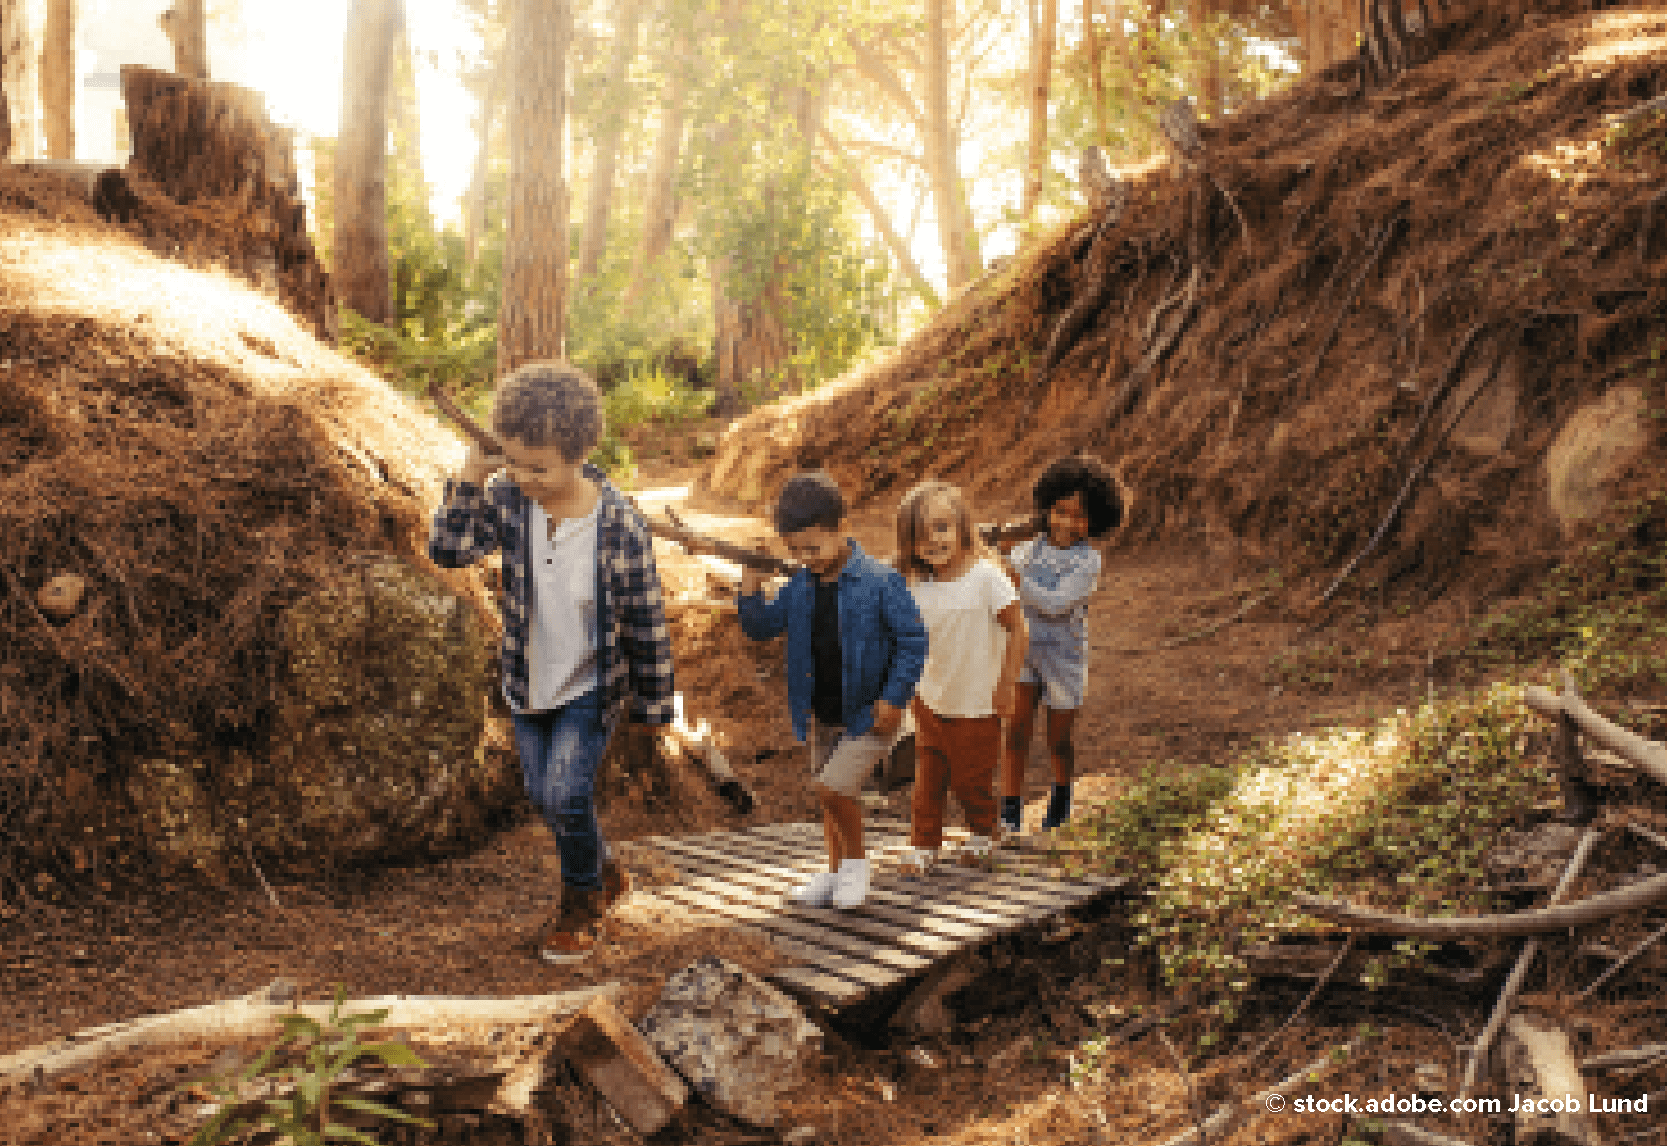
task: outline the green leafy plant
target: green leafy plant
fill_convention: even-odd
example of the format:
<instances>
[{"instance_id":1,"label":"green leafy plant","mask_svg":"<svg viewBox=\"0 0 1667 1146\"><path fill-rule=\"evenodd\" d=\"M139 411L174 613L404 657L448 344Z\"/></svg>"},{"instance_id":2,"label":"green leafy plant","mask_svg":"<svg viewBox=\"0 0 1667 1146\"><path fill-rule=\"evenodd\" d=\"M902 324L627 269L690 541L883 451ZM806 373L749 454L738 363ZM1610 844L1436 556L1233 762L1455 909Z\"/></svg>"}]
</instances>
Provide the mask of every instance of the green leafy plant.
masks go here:
<instances>
[{"instance_id":1,"label":"green leafy plant","mask_svg":"<svg viewBox=\"0 0 1667 1146\"><path fill-rule=\"evenodd\" d=\"M253 1063L229 1076L221 1076L195 1082L224 1099L222 1109L191 1138L190 1146L214 1146L247 1129L256 1128L277 1132L286 1146L321 1146L328 1141L348 1141L380 1146L375 1138L329 1120L332 1105L432 1128L433 1123L402 1111L354 1096L332 1097L331 1088L336 1079L358 1060L373 1058L391 1066L427 1066L410 1047L400 1042L359 1043L358 1028L382 1023L389 1013L386 1008L346 1016L340 1014L346 988L338 983L332 1008L324 1026L304 1015L283 1015L284 1032ZM239 1106L239 1083L252 1083L258 1076L276 1082L290 1081L292 1088L288 1096L264 1099L267 1111L253 1121L233 1120ZM304 1059L269 1070L280 1057L293 1060L304 1050Z\"/></svg>"}]
</instances>

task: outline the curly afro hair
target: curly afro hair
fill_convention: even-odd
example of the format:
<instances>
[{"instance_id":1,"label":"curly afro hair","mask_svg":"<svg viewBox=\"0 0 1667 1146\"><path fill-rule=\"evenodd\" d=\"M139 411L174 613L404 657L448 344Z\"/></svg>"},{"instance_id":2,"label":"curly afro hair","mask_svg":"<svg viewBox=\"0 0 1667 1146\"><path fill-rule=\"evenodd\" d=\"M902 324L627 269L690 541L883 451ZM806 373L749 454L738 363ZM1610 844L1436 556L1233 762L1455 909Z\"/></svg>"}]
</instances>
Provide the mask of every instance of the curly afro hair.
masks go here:
<instances>
[{"instance_id":1,"label":"curly afro hair","mask_svg":"<svg viewBox=\"0 0 1667 1146\"><path fill-rule=\"evenodd\" d=\"M1100 538L1122 523L1124 516L1124 502L1117 483L1110 470L1099 458L1089 454L1075 454L1052 461L1037 481L1033 490L1033 501L1036 514L1045 516L1055 503L1074 494L1080 494L1080 501L1089 521L1088 537Z\"/></svg>"}]
</instances>

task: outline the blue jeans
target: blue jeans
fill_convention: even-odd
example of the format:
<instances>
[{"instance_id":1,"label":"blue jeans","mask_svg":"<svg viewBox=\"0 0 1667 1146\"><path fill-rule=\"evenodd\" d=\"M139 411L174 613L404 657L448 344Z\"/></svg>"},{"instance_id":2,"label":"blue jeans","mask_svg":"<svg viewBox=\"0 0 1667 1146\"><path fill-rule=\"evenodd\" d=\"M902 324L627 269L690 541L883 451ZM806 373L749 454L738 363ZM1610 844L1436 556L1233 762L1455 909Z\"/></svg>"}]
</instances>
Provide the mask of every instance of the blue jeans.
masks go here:
<instances>
[{"instance_id":1,"label":"blue jeans","mask_svg":"<svg viewBox=\"0 0 1667 1146\"><path fill-rule=\"evenodd\" d=\"M594 805L594 786L597 769L607 745L609 728L604 717L600 687L557 709L512 715L514 733L528 796L556 838L564 885L585 888L599 887L604 847Z\"/></svg>"}]
</instances>

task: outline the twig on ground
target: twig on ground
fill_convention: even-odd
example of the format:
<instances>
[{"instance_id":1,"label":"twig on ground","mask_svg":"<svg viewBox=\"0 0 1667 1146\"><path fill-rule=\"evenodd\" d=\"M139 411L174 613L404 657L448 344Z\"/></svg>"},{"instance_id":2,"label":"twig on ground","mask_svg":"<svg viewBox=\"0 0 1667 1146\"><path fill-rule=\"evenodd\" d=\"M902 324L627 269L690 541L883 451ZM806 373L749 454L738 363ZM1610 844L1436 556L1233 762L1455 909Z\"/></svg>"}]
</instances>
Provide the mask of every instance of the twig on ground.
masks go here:
<instances>
[{"instance_id":1,"label":"twig on ground","mask_svg":"<svg viewBox=\"0 0 1667 1146\"><path fill-rule=\"evenodd\" d=\"M1259 1061L1269 1048L1281 1036L1301 1017L1327 984L1354 947L1356 936L1351 932L1330 964L1320 975L1312 988L1282 1025L1265 1039L1248 1055L1251 1062Z\"/></svg>"},{"instance_id":2,"label":"twig on ground","mask_svg":"<svg viewBox=\"0 0 1667 1146\"><path fill-rule=\"evenodd\" d=\"M1667 838L1645 826L1634 823L1629 823L1626 829L1667 852Z\"/></svg>"},{"instance_id":3,"label":"twig on ground","mask_svg":"<svg viewBox=\"0 0 1667 1146\"><path fill-rule=\"evenodd\" d=\"M243 839L243 847L249 863L271 904L280 911L285 911L284 906L264 875L254 856L252 849L247 839Z\"/></svg>"},{"instance_id":4,"label":"twig on ground","mask_svg":"<svg viewBox=\"0 0 1667 1146\"><path fill-rule=\"evenodd\" d=\"M1208 1134L1203 1111L1196 1088L1181 1056L1166 1032L1161 1027L1155 1032L1173 1061L1187 1091L1200 1146L1207 1146Z\"/></svg>"},{"instance_id":5,"label":"twig on ground","mask_svg":"<svg viewBox=\"0 0 1667 1146\"><path fill-rule=\"evenodd\" d=\"M1667 925L1663 925L1648 936L1641 940L1631 949L1602 973L1585 988L1575 995L1575 1002L1583 1002L1613 977L1628 966L1641 953L1667 935Z\"/></svg>"},{"instance_id":6,"label":"twig on ground","mask_svg":"<svg viewBox=\"0 0 1667 1146\"><path fill-rule=\"evenodd\" d=\"M1539 940L1537 936L1527 940L1503 988L1488 1022L1471 1049L1459 1093L1461 1102L1469 1097L1474 1086L1481 1064L1486 1060L1492 1043L1508 1017L1515 999L1538 952ZM1582 836L1549 901L1550 906L1556 906L1567 893L1601 837L1600 830L1588 829Z\"/></svg>"},{"instance_id":7,"label":"twig on ground","mask_svg":"<svg viewBox=\"0 0 1667 1146\"><path fill-rule=\"evenodd\" d=\"M1258 1092L1243 1102L1230 1101L1222 1105L1199 1127L1189 1128L1166 1141L1162 1146L1203 1146L1203 1136L1207 1134L1222 1140L1240 1122L1244 1108L1255 1114L1269 1109L1268 1100L1275 1095L1285 1097L1341 1058L1346 1059L1364 1044L1369 1036L1361 1034L1343 1046L1330 1048L1317 1059L1273 1086Z\"/></svg>"}]
</instances>

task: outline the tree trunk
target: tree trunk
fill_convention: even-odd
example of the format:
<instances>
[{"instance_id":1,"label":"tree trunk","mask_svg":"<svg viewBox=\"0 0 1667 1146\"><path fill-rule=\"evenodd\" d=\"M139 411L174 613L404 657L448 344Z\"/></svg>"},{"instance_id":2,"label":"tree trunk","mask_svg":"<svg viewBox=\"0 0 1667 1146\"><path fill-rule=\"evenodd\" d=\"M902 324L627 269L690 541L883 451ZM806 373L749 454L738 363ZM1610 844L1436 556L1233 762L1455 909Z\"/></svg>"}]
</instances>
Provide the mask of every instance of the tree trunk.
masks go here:
<instances>
[{"instance_id":1,"label":"tree trunk","mask_svg":"<svg viewBox=\"0 0 1667 1146\"><path fill-rule=\"evenodd\" d=\"M206 18L204 0L175 0L174 6L159 17L159 24L171 42L174 55L174 69L176 73L187 78L207 80L209 76L206 42Z\"/></svg>"},{"instance_id":2,"label":"tree trunk","mask_svg":"<svg viewBox=\"0 0 1667 1146\"><path fill-rule=\"evenodd\" d=\"M1191 33L1195 81L1201 117L1213 120L1221 118L1224 108L1223 82L1220 47L1210 30L1210 12L1197 0L1191 0L1188 9L1188 17Z\"/></svg>"},{"instance_id":3,"label":"tree trunk","mask_svg":"<svg viewBox=\"0 0 1667 1146\"><path fill-rule=\"evenodd\" d=\"M727 281L731 259L726 256L712 261L710 269L715 330L715 352L717 371L713 416L731 419L746 410L745 387L762 387L773 378L791 354L790 336L780 314L783 306L779 277L756 297L744 300L732 295Z\"/></svg>"},{"instance_id":4,"label":"tree trunk","mask_svg":"<svg viewBox=\"0 0 1667 1146\"><path fill-rule=\"evenodd\" d=\"M510 0L508 105L510 156L508 226L496 367L503 376L526 362L563 357L568 267L568 197L565 179L567 115L567 60L572 37L573 13L570 0Z\"/></svg>"},{"instance_id":5,"label":"tree trunk","mask_svg":"<svg viewBox=\"0 0 1667 1146\"><path fill-rule=\"evenodd\" d=\"M501 68L492 68L489 72L481 99L479 126L479 142L471 181L465 192L464 226L467 257L472 265L478 258L480 245L486 232L489 189L492 133L501 87Z\"/></svg>"},{"instance_id":6,"label":"tree trunk","mask_svg":"<svg viewBox=\"0 0 1667 1146\"><path fill-rule=\"evenodd\" d=\"M897 232L887 213L868 184L856 162L833 137L824 132L822 137L834 157L838 172L862 201L887 247L919 297L934 311L940 308L941 300L914 258L909 246Z\"/></svg>"},{"instance_id":7,"label":"tree trunk","mask_svg":"<svg viewBox=\"0 0 1667 1146\"><path fill-rule=\"evenodd\" d=\"M71 163L74 159L74 87L75 83L74 40L76 14L74 0L47 0L40 80L48 160Z\"/></svg>"},{"instance_id":8,"label":"tree trunk","mask_svg":"<svg viewBox=\"0 0 1667 1146\"><path fill-rule=\"evenodd\" d=\"M333 250L336 283L340 303L372 322L387 326L393 319L387 225L387 140L395 45L402 22L402 0L353 0L348 12L344 62L341 120L335 159Z\"/></svg>"},{"instance_id":9,"label":"tree trunk","mask_svg":"<svg viewBox=\"0 0 1667 1146\"><path fill-rule=\"evenodd\" d=\"M1095 0L1083 0L1084 48L1089 76L1095 141L1108 155L1112 153L1103 53L1098 32ZM1117 22L1116 1L1112 0L1110 15L1112 21Z\"/></svg>"},{"instance_id":10,"label":"tree trunk","mask_svg":"<svg viewBox=\"0 0 1667 1146\"><path fill-rule=\"evenodd\" d=\"M280 301L308 323L317 337L333 344L336 332L335 302L329 278L322 270L307 225L307 214L295 163L292 131L271 124L259 93L227 83L185 79L172 72L126 65L119 76L133 143L128 170L145 178L183 205L203 200L228 200L245 219L243 249L220 252L233 270L264 281L275 275ZM190 250L203 239L194 224L169 222L160 215L144 214L140 227L159 253ZM327 166L320 171L320 187L330 186Z\"/></svg>"},{"instance_id":11,"label":"tree trunk","mask_svg":"<svg viewBox=\"0 0 1667 1146\"><path fill-rule=\"evenodd\" d=\"M26 162L36 158L36 98L38 87L36 76L36 53L25 0L0 0L0 105L4 121L0 128L5 137L0 143L0 161Z\"/></svg>"},{"instance_id":12,"label":"tree trunk","mask_svg":"<svg viewBox=\"0 0 1667 1146\"><path fill-rule=\"evenodd\" d=\"M660 123L647 180L642 242L623 301L628 305L637 301L646 290L648 279L669 246L674 232L678 206L675 182L683 141L686 106L690 85L687 56L692 46L692 39L686 35L678 35L666 59L671 78L661 109Z\"/></svg>"},{"instance_id":13,"label":"tree trunk","mask_svg":"<svg viewBox=\"0 0 1667 1146\"><path fill-rule=\"evenodd\" d=\"M629 67L636 54L642 0L619 0L613 47L600 123L595 138L595 149L575 278L581 286L598 272L606 248L607 228L613 194L618 153L630 107L628 76Z\"/></svg>"},{"instance_id":14,"label":"tree trunk","mask_svg":"<svg viewBox=\"0 0 1667 1146\"><path fill-rule=\"evenodd\" d=\"M1048 163L1049 93L1058 18L1058 0L1039 0L1039 12L1032 30L1029 85L1029 126L1026 173L1022 202L1023 225L1027 231L1034 229L1034 217L1043 194Z\"/></svg>"},{"instance_id":15,"label":"tree trunk","mask_svg":"<svg viewBox=\"0 0 1667 1146\"><path fill-rule=\"evenodd\" d=\"M956 158L955 134L950 112L949 89L949 42L951 13L949 0L926 0L926 84L925 104L927 169L933 192L940 242L944 253L951 294L967 284L978 271L979 256Z\"/></svg>"}]
</instances>

